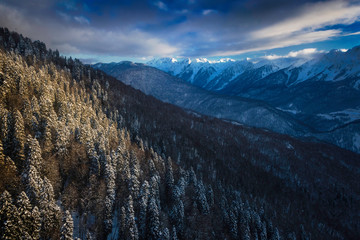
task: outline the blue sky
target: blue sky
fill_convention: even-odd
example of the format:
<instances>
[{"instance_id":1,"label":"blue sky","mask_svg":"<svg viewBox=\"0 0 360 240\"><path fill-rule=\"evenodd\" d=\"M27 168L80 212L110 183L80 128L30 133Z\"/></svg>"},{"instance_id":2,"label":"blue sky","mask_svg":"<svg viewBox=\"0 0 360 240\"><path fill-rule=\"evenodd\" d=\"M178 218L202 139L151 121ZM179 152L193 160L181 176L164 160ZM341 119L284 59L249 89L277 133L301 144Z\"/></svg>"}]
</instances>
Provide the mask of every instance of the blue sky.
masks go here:
<instances>
[{"instance_id":1,"label":"blue sky","mask_svg":"<svg viewBox=\"0 0 360 240\"><path fill-rule=\"evenodd\" d=\"M309 0L249 0L231 1L217 0L207 1L185 0L162 1L154 0L131 1L101 0L72 0L68 1L50 0L0 0L0 26L9 28L33 39L44 41L51 49L57 49L65 55L79 58L86 62L105 62L127 60L142 62L158 57L206 57L212 59L227 57L237 59L259 57L266 55L286 55L290 52L311 48L317 51L327 51L331 49L348 49L360 44L360 2L348 0L319 1Z\"/></svg>"}]
</instances>

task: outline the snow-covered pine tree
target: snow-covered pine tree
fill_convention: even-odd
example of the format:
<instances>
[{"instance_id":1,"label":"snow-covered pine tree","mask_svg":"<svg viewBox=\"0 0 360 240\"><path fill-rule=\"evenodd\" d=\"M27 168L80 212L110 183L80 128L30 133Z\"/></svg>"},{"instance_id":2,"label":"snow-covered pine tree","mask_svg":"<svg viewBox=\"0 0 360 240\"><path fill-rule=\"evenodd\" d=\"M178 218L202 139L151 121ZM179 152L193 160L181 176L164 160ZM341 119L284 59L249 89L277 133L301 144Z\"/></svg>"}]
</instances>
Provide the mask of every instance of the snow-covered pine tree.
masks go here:
<instances>
[{"instance_id":1,"label":"snow-covered pine tree","mask_svg":"<svg viewBox=\"0 0 360 240\"><path fill-rule=\"evenodd\" d=\"M159 187L160 181L160 176L156 175L155 175L150 178L149 187L150 198L154 199L157 205L157 207L160 211L161 210L160 199L160 185Z\"/></svg>"},{"instance_id":2,"label":"snow-covered pine tree","mask_svg":"<svg viewBox=\"0 0 360 240\"><path fill-rule=\"evenodd\" d=\"M60 238L62 240L72 240L73 238L73 220L71 215L69 211L67 210L66 209L62 222L62 224Z\"/></svg>"},{"instance_id":3,"label":"snow-covered pine tree","mask_svg":"<svg viewBox=\"0 0 360 240\"><path fill-rule=\"evenodd\" d=\"M7 143L9 148L8 151L10 157L12 158L19 169L22 169L23 165L24 155L24 150L25 136L24 123L23 118L20 112L21 111L16 110L12 115L12 126L8 136L8 141Z\"/></svg>"},{"instance_id":4,"label":"snow-covered pine tree","mask_svg":"<svg viewBox=\"0 0 360 240\"><path fill-rule=\"evenodd\" d=\"M147 214L147 239L153 240L157 240L161 238L161 234L160 223L159 215L160 215L158 207L156 203L156 201L152 196L149 200Z\"/></svg>"},{"instance_id":5,"label":"snow-covered pine tree","mask_svg":"<svg viewBox=\"0 0 360 240\"><path fill-rule=\"evenodd\" d=\"M146 237L146 225L147 209L149 194L150 196L149 189L149 185L147 181L145 180L142 185L140 189L139 201L139 222L138 220L139 226L139 235L140 239L145 239Z\"/></svg>"},{"instance_id":6,"label":"snow-covered pine tree","mask_svg":"<svg viewBox=\"0 0 360 240\"><path fill-rule=\"evenodd\" d=\"M40 238L41 222L41 217L40 212L37 206L35 206L32 211L31 216L32 214L32 222L30 232L32 238L34 239L38 239Z\"/></svg>"},{"instance_id":7,"label":"snow-covered pine tree","mask_svg":"<svg viewBox=\"0 0 360 240\"><path fill-rule=\"evenodd\" d=\"M3 165L5 162L5 158L3 146L1 138L0 139L0 165Z\"/></svg>"},{"instance_id":8,"label":"snow-covered pine tree","mask_svg":"<svg viewBox=\"0 0 360 240\"><path fill-rule=\"evenodd\" d=\"M130 194L127 200L125 208L126 214L125 224L126 228L125 235L126 239L133 240L137 240L139 239L138 230L135 220L135 215L133 207L133 200L131 195Z\"/></svg>"},{"instance_id":9,"label":"snow-covered pine tree","mask_svg":"<svg viewBox=\"0 0 360 240\"><path fill-rule=\"evenodd\" d=\"M267 232L266 223L264 222L263 221L261 230L260 235L260 240L267 240Z\"/></svg>"},{"instance_id":10,"label":"snow-covered pine tree","mask_svg":"<svg viewBox=\"0 0 360 240\"><path fill-rule=\"evenodd\" d=\"M31 165L35 167L38 171L41 171L42 169L42 164L43 160L41 154L41 149L39 144L36 138L32 138L31 135L28 135L25 147L25 168L27 168Z\"/></svg>"},{"instance_id":11,"label":"snow-covered pine tree","mask_svg":"<svg viewBox=\"0 0 360 240\"><path fill-rule=\"evenodd\" d=\"M106 155L105 172L105 178L107 191L105 201L105 217L104 215L105 221L104 219L105 227L105 231L108 232L111 230L112 226L112 222L113 208L115 200L115 191L116 187L115 180L115 173L111 158L110 156Z\"/></svg>"},{"instance_id":12,"label":"snow-covered pine tree","mask_svg":"<svg viewBox=\"0 0 360 240\"><path fill-rule=\"evenodd\" d=\"M165 176L165 187L166 195L169 199L171 203L172 202L174 201L173 197L174 181L172 165L172 161L170 157L167 157L165 163L165 171L166 169Z\"/></svg>"},{"instance_id":13,"label":"snow-covered pine tree","mask_svg":"<svg viewBox=\"0 0 360 240\"><path fill-rule=\"evenodd\" d=\"M32 214L32 207L28 198L25 192L21 192L18 197L17 200L16 204L18 209L20 220L21 218L22 223L23 235L25 235L25 231L27 234L31 234L32 232L33 219Z\"/></svg>"},{"instance_id":14,"label":"snow-covered pine tree","mask_svg":"<svg viewBox=\"0 0 360 240\"><path fill-rule=\"evenodd\" d=\"M139 178L140 172L139 162L136 155L134 151L132 150L130 153L130 165L129 163L130 171L130 178L128 183L128 187L130 192L134 197L136 199L138 198L140 186Z\"/></svg>"},{"instance_id":15,"label":"snow-covered pine tree","mask_svg":"<svg viewBox=\"0 0 360 240\"><path fill-rule=\"evenodd\" d=\"M232 212L231 208L228 214L228 218L227 223L231 236L233 239L237 239L238 237L238 231L237 218L233 211Z\"/></svg>"},{"instance_id":16,"label":"snow-covered pine tree","mask_svg":"<svg viewBox=\"0 0 360 240\"><path fill-rule=\"evenodd\" d=\"M161 237L161 239L166 240L170 240L170 233L168 229L168 228L165 227L162 232Z\"/></svg>"},{"instance_id":17,"label":"snow-covered pine tree","mask_svg":"<svg viewBox=\"0 0 360 240\"><path fill-rule=\"evenodd\" d=\"M0 239L8 240L17 239L22 239L23 234L22 236L23 229L21 228L23 224L21 219L19 216L18 210L14 204L12 202L12 198L10 194L5 190L0 196Z\"/></svg>"},{"instance_id":18,"label":"snow-covered pine tree","mask_svg":"<svg viewBox=\"0 0 360 240\"><path fill-rule=\"evenodd\" d=\"M171 236L171 240L178 240L177 233L175 226L173 226Z\"/></svg>"},{"instance_id":19,"label":"snow-covered pine tree","mask_svg":"<svg viewBox=\"0 0 360 240\"><path fill-rule=\"evenodd\" d=\"M206 198L205 188L201 179L197 182L196 189L196 199L199 209L200 213L205 215L209 214L209 207L208 202Z\"/></svg>"}]
</instances>

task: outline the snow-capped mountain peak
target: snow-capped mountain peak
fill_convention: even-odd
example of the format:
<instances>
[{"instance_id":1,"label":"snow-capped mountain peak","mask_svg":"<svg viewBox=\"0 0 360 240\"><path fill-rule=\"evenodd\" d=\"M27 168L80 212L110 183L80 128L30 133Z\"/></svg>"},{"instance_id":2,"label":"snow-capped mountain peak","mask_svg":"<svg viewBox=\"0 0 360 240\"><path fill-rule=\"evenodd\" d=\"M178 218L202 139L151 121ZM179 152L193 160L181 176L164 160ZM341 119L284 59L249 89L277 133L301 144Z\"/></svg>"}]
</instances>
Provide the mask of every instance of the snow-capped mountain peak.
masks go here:
<instances>
[{"instance_id":1,"label":"snow-capped mountain peak","mask_svg":"<svg viewBox=\"0 0 360 240\"><path fill-rule=\"evenodd\" d=\"M162 70L193 84L211 90L220 90L235 79L241 79L241 75L246 71L247 76L252 76L252 81L258 81L268 76L273 73L280 71L287 75L288 80L283 80L287 84L295 85L308 80L315 81L339 81L353 77L360 77L360 46L348 50L338 49L332 50L326 53L322 51L311 58L307 57L291 56L286 56L270 59L265 57L252 59L248 59L240 61L229 58L224 58L217 60L210 60L206 58L186 59L178 59L170 58L154 59L146 64ZM359 84L354 84L353 88L358 88Z\"/></svg>"}]
</instances>

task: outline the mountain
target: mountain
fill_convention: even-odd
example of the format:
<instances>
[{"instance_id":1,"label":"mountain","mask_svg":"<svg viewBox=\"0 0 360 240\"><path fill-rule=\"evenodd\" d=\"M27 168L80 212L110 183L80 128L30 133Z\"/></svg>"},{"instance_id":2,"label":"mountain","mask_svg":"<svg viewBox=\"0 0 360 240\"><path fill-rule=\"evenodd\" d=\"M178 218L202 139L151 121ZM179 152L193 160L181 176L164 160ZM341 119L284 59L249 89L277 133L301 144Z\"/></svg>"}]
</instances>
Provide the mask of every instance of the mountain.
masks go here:
<instances>
[{"instance_id":1,"label":"mountain","mask_svg":"<svg viewBox=\"0 0 360 240\"><path fill-rule=\"evenodd\" d=\"M308 127L300 123L289 115L268 105L263 102L244 98L236 96L231 96L221 95L204 90L198 87L194 86L155 68L150 67L145 65L128 62L106 64L102 63L93 65L94 68L100 69L129 85L161 100L196 112L219 118L231 120L247 125L269 129L281 133L285 133L296 136L303 136L310 131Z\"/></svg>"},{"instance_id":2,"label":"mountain","mask_svg":"<svg viewBox=\"0 0 360 240\"><path fill-rule=\"evenodd\" d=\"M334 50L310 60L295 58L287 58L271 60L258 60L254 62L229 60L224 62L208 61L194 61L188 60L186 65L184 61L172 59L169 63L167 59L151 60L148 64L180 78L196 86L222 94L262 100L276 107L293 112L316 116L324 116L324 120L330 118L326 114L354 109L360 109L360 66L358 62L360 58L360 46L344 52L339 50ZM337 122L322 129L320 125L314 127L324 131L348 123L350 119L341 119ZM314 121L309 123L313 125Z\"/></svg>"},{"instance_id":3,"label":"mountain","mask_svg":"<svg viewBox=\"0 0 360 240\"><path fill-rule=\"evenodd\" d=\"M328 53L319 55L315 58L310 60L295 58L283 58L272 60L258 60L254 62L244 61L229 61L227 68L217 68L218 62L198 62L179 67L177 62L173 60L171 64L162 64L167 60L149 61L149 65L163 70L197 86L221 95L236 96L264 101L275 108L291 115L305 125L310 126L319 139L334 139L330 142L342 147L359 152L360 146L357 141L353 141L356 137L355 132L347 131L340 133L344 126L351 123L356 128L360 128L358 121L360 117L360 66L358 62L360 58L359 46L347 51L333 50ZM191 77L184 77L184 71L175 70L173 69L184 69L188 72L192 72ZM199 72L212 72L212 74L199 74ZM201 81L196 78L197 74L202 76Z\"/></svg>"},{"instance_id":4,"label":"mountain","mask_svg":"<svg viewBox=\"0 0 360 240\"><path fill-rule=\"evenodd\" d=\"M302 141L288 136L232 123L187 111L173 105L162 102L131 87L102 72L71 58L61 57L58 51L52 51L39 41L33 41L19 34L0 27L0 239L240 239L344 239L357 239L360 234L359 219L360 188L358 182L360 171L359 155L328 144Z\"/></svg>"}]
</instances>

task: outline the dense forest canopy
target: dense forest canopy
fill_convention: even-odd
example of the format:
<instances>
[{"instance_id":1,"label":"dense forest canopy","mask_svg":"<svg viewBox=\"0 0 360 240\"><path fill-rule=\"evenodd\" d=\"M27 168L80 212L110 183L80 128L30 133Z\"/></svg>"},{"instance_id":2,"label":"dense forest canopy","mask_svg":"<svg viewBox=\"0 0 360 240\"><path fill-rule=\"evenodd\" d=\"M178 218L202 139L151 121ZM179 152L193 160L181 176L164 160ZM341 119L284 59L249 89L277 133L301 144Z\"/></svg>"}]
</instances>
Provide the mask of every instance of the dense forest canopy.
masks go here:
<instances>
[{"instance_id":1,"label":"dense forest canopy","mask_svg":"<svg viewBox=\"0 0 360 240\"><path fill-rule=\"evenodd\" d=\"M159 101L128 86L102 72L71 58L61 57L59 52L47 49L44 43L33 41L5 28L0 29L0 238L6 239L255 239L356 239L360 234L360 218L359 155L327 144L300 141L288 136L230 123L217 119L199 115Z\"/></svg>"}]
</instances>

